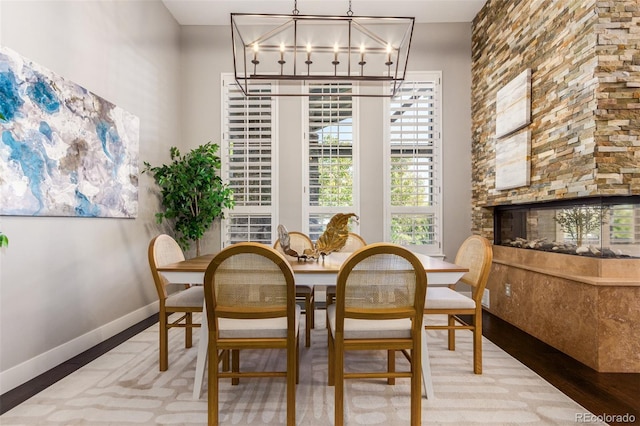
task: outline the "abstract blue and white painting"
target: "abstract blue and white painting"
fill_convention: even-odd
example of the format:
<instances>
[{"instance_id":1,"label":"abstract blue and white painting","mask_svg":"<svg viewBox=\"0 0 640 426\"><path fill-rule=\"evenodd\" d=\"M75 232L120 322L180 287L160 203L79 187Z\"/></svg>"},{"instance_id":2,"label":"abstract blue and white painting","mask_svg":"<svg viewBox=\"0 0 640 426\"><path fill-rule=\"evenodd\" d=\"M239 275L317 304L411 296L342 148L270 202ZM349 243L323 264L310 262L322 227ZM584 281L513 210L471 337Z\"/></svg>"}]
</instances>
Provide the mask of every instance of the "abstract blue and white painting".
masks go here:
<instances>
[{"instance_id":1,"label":"abstract blue and white painting","mask_svg":"<svg viewBox=\"0 0 640 426\"><path fill-rule=\"evenodd\" d=\"M108 101L32 62L6 47L0 47L0 122L2 126L0 137L0 215L103 217L136 218L138 207L138 165L139 119Z\"/></svg>"}]
</instances>

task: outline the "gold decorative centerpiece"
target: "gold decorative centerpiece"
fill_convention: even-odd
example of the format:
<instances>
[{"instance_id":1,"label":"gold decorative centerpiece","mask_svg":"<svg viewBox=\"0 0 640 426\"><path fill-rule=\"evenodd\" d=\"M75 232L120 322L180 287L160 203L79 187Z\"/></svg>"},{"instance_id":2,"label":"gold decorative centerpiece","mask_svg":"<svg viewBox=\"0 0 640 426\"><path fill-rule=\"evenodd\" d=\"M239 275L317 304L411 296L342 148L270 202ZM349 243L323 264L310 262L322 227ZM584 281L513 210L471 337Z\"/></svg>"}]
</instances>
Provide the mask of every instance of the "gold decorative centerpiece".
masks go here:
<instances>
[{"instance_id":1,"label":"gold decorative centerpiece","mask_svg":"<svg viewBox=\"0 0 640 426\"><path fill-rule=\"evenodd\" d=\"M324 232L315 244L315 249L317 253L323 257L344 247L347 240L349 230L348 227L349 219L354 216L357 221L359 218L356 214L350 213L346 214L338 213L331 218Z\"/></svg>"},{"instance_id":2,"label":"gold decorative centerpiece","mask_svg":"<svg viewBox=\"0 0 640 426\"><path fill-rule=\"evenodd\" d=\"M290 239L289 234L285 226L280 224L278 230L279 241L284 253L300 260L318 259L321 255L324 260L325 256L344 247L348 237L348 225L349 221L353 216L356 221L360 218L354 213L343 214L339 213L331 218L324 232L314 244L314 249L305 249L303 253L299 253L290 248Z\"/></svg>"}]
</instances>

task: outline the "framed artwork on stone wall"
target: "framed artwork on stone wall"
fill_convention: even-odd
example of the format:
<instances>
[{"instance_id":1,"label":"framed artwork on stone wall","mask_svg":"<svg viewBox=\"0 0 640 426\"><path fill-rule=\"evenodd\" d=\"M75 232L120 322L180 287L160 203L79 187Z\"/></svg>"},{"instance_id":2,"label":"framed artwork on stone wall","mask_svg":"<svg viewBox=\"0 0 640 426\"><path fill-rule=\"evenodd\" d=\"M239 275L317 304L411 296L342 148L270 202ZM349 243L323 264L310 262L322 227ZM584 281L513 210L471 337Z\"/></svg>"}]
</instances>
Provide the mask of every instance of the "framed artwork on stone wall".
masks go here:
<instances>
[{"instance_id":1,"label":"framed artwork on stone wall","mask_svg":"<svg viewBox=\"0 0 640 426\"><path fill-rule=\"evenodd\" d=\"M0 47L0 125L0 215L102 217L132 218L138 215L138 175L139 119L121 108L5 47Z\"/></svg>"},{"instance_id":2,"label":"framed artwork on stone wall","mask_svg":"<svg viewBox=\"0 0 640 426\"><path fill-rule=\"evenodd\" d=\"M530 185L530 162L531 140L531 130L525 130L504 138L500 139L496 141L496 174L495 189L500 190L508 189Z\"/></svg>"},{"instance_id":3,"label":"framed artwork on stone wall","mask_svg":"<svg viewBox=\"0 0 640 426\"><path fill-rule=\"evenodd\" d=\"M495 190L504 190L530 185L531 137L531 130L517 132L531 123L531 69L526 69L498 91L496 98L496 171Z\"/></svg>"},{"instance_id":4,"label":"framed artwork on stone wall","mask_svg":"<svg viewBox=\"0 0 640 426\"><path fill-rule=\"evenodd\" d=\"M505 136L531 123L531 69L526 69L498 91L496 98L496 128L495 133L497 138Z\"/></svg>"}]
</instances>

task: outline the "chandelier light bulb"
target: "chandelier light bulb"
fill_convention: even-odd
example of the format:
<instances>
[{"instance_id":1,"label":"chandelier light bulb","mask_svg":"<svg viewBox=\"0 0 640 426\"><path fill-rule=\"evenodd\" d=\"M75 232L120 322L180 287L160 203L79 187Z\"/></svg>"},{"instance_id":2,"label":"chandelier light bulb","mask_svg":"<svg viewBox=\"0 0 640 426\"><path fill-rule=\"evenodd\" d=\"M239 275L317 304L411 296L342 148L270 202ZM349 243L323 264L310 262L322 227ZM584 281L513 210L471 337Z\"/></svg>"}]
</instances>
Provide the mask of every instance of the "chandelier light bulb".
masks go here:
<instances>
[{"instance_id":1,"label":"chandelier light bulb","mask_svg":"<svg viewBox=\"0 0 640 426\"><path fill-rule=\"evenodd\" d=\"M254 51L252 63L255 65L256 65L260 62L257 59L257 55L259 50L259 46L258 43L254 43L253 46L253 53Z\"/></svg>"},{"instance_id":2,"label":"chandelier light bulb","mask_svg":"<svg viewBox=\"0 0 640 426\"><path fill-rule=\"evenodd\" d=\"M392 48L391 44L387 44L387 62L384 64L388 66L389 66L393 64L393 63L391 60L391 56Z\"/></svg>"}]
</instances>

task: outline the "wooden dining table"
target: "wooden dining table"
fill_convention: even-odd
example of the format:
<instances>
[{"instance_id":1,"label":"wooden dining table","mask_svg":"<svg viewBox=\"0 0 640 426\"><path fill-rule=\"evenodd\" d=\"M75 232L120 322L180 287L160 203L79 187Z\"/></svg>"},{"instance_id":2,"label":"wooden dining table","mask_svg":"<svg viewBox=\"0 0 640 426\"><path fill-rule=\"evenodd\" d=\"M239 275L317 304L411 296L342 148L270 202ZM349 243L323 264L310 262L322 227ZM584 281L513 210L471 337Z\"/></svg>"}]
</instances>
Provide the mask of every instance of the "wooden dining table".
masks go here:
<instances>
[{"instance_id":1,"label":"wooden dining table","mask_svg":"<svg viewBox=\"0 0 640 426\"><path fill-rule=\"evenodd\" d=\"M294 272L296 285L314 286L319 285L335 285L340 267L351 254L347 252L336 252L316 260L298 260L294 257L286 256ZM207 254L198 257L175 263L165 265L157 268L160 273L171 283L180 284L203 284L205 272L215 254ZM429 286L447 285L455 283L466 273L468 269L437 258L418 253L414 253L423 264ZM203 319L201 323L193 396L194 400L200 397L207 355L208 329L206 318L206 306L203 306ZM423 326L422 347L422 371L423 383L427 399L433 399L433 390L426 337L426 332Z\"/></svg>"}]
</instances>

